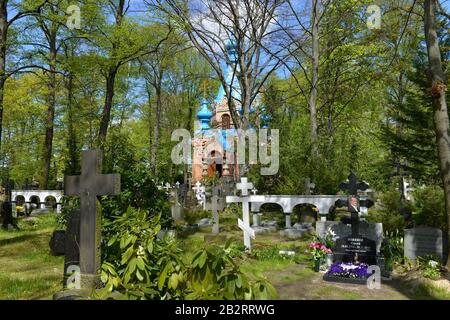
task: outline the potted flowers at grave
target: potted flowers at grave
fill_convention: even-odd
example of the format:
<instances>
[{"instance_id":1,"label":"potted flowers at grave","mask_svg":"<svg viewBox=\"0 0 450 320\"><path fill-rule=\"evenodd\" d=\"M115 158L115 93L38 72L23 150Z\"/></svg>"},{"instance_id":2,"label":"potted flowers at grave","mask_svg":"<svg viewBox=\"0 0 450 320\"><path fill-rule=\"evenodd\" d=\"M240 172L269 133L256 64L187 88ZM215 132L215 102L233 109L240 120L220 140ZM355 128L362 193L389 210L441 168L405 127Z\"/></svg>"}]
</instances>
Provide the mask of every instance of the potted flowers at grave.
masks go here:
<instances>
[{"instance_id":1,"label":"potted flowers at grave","mask_svg":"<svg viewBox=\"0 0 450 320\"><path fill-rule=\"evenodd\" d=\"M323 244L319 242L310 242L308 246L310 248L310 252L313 258L315 272L319 272L321 266L325 259L326 255L331 253L333 251L329 248L328 248Z\"/></svg>"}]
</instances>

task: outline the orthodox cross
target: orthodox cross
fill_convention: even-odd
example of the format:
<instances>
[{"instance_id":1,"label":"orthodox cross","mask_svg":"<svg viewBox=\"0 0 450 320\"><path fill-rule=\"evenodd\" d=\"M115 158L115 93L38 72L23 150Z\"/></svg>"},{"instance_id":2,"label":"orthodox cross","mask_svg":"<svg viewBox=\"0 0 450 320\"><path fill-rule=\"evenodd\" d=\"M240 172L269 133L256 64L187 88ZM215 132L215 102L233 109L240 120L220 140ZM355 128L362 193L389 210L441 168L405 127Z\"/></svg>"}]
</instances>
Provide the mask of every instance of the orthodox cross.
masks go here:
<instances>
[{"instance_id":1,"label":"orthodox cross","mask_svg":"<svg viewBox=\"0 0 450 320\"><path fill-rule=\"evenodd\" d=\"M304 183L305 195L310 195L312 194L312 190L315 188L315 184L311 182L310 178L308 176L306 179L305 177Z\"/></svg>"},{"instance_id":2,"label":"orthodox cross","mask_svg":"<svg viewBox=\"0 0 450 320\"><path fill-rule=\"evenodd\" d=\"M343 191L347 191L349 195L347 200L343 200L339 199L334 204L338 207L348 206L348 210L351 214L351 218L350 220L352 227L352 236L358 236L359 232L359 211L360 206L369 208L373 205L373 201L369 199L359 201L358 190L364 191L368 189L369 185L363 181L359 183L357 177L352 171L348 177L348 182L343 182L338 186Z\"/></svg>"},{"instance_id":3,"label":"orthodox cross","mask_svg":"<svg viewBox=\"0 0 450 320\"><path fill-rule=\"evenodd\" d=\"M249 206L249 200L248 191L253 188L253 184L248 182L246 177L242 177L241 182L236 184L236 188L241 191L241 196L227 196L226 201L229 203L237 203L242 202L243 220L238 219L238 225L241 230L243 230L244 236L244 244L247 251L251 252L251 239L255 239L255 234L254 230L250 227Z\"/></svg>"},{"instance_id":4,"label":"orthodox cross","mask_svg":"<svg viewBox=\"0 0 450 320\"><path fill-rule=\"evenodd\" d=\"M100 268L100 252L101 230L101 208L97 197L103 195L116 195L120 193L120 174L101 174L102 153L98 150L89 150L82 153L82 157L81 176L65 176L65 195L72 196L79 196L81 213L80 220L80 242L79 246L80 256L80 268L81 274L86 274L97 275Z\"/></svg>"},{"instance_id":5,"label":"orthodox cross","mask_svg":"<svg viewBox=\"0 0 450 320\"><path fill-rule=\"evenodd\" d=\"M195 187L192 188L197 194L200 193L201 187L201 183L202 182L198 181L195 183Z\"/></svg>"}]
</instances>

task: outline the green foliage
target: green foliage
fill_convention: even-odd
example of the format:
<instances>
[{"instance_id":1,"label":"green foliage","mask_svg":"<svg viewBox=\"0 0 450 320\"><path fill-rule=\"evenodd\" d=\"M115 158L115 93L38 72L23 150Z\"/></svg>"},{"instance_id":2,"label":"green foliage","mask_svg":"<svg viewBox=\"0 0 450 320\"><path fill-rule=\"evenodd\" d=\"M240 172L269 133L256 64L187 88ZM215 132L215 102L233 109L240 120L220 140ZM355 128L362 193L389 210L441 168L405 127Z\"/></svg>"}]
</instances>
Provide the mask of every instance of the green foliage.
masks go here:
<instances>
[{"instance_id":1,"label":"green foliage","mask_svg":"<svg viewBox=\"0 0 450 320\"><path fill-rule=\"evenodd\" d=\"M398 191L392 190L381 194L377 202L377 206L369 210L369 214L368 219L369 222L379 222L383 223L383 229L386 231L391 233L397 230L403 230L405 225L404 221L404 217L402 211L402 206L400 200L400 196ZM410 208L410 204L406 204L406 208Z\"/></svg>"},{"instance_id":2,"label":"green foliage","mask_svg":"<svg viewBox=\"0 0 450 320\"><path fill-rule=\"evenodd\" d=\"M318 242L322 244L327 248L333 248L335 244L335 239L333 238L337 235L330 229L332 228L329 228L326 233L323 237L321 237L317 234L314 234L313 237L312 242Z\"/></svg>"},{"instance_id":3,"label":"green foliage","mask_svg":"<svg viewBox=\"0 0 450 320\"><path fill-rule=\"evenodd\" d=\"M430 279L435 280L439 279L441 275L441 267L440 269L441 263L439 257L438 257L434 255L428 255L421 257L417 257L417 266L422 272L423 276Z\"/></svg>"},{"instance_id":4,"label":"green foliage","mask_svg":"<svg viewBox=\"0 0 450 320\"><path fill-rule=\"evenodd\" d=\"M201 219L204 218L208 218L212 215L210 211L199 210L197 209L187 210L187 208L184 212L184 220L189 224L193 224L197 222Z\"/></svg>"},{"instance_id":5,"label":"green foliage","mask_svg":"<svg viewBox=\"0 0 450 320\"><path fill-rule=\"evenodd\" d=\"M57 222L57 229L66 229L69 215L72 211L73 210L80 207L80 201L79 197L75 197L65 196L62 199L62 203L61 205L62 209L60 214L56 216Z\"/></svg>"},{"instance_id":6,"label":"green foliage","mask_svg":"<svg viewBox=\"0 0 450 320\"><path fill-rule=\"evenodd\" d=\"M404 262L404 252L403 237L403 233L398 229L394 231L385 231L383 241L381 247L381 252L385 259L385 265L388 270L392 270L395 264L399 264Z\"/></svg>"},{"instance_id":7,"label":"green foliage","mask_svg":"<svg viewBox=\"0 0 450 320\"><path fill-rule=\"evenodd\" d=\"M280 254L279 252L281 249L277 246L272 246L268 248L256 249L254 249L252 253L258 260L267 261L267 260L271 261L284 260L295 261L295 255L290 255Z\"/></svg>"},{"instance_id":8,"label":"green foliage","mask_svg":"<svg viewBox=\"0 0 450 320\"><path fill-rule=\"evenodd\" d=\"M130 206L144 210L148 210L151 214L160 214L163 229L172 227L173 221L170 214L170 206L167 195L164 190L158 190L156 183L156 179L149 168L138 158L136 149L127 135L116 130L111 130L105 147L104 166L104 171L118 173L121 175L121 191L120 195L111 197L103 197L101 202L103 210L103 214L106 218L120 214L126 211L129 205Z\"/></svg>"},{"instance_id":9,"label":"green foliage","mask_svg":"<svg viewBox=\"0 0 450 320\"><path fill-rule=\"evenodd\" d=\"M273 298L276 294L274 288L265 280L261 278L250 278L240 271L233 259L235 248L230 248L230 240L224 246L212 245L198 249L187 263L182 260L181 249L179 249L175 240L166 238L160 241L156 236L161 227L159 214L150 218L146 211L130 208L112 223L107 238L107 246L112 248L104 260L101 277L105 287L96 292L96 297L102 298L125 299L260 299Z\"/></svg>"},{"instance_id":10,"label":"green foliage","mask_svg":"<svg viewBox=\"0 0 450 320\"><path fill-rule=\"evenodd\" d=\"M253 280L239 270L239 268L226 250L231 241L228 241L225 247L217 246L213 246L202 248L195 254L190 266L191 274L191 278L190 283L192 292L186 295L187 299L251 299L261 299L274 298L276 294L275 288L269 283L261 278Z\"/></svg>"},{"instance_id":11,"label":"green foliage","mask_svg":"<svg viewBox=\"0 0 450 320\"><path fill-rule=\"evenodd\" d=\"M428 187L419 188L413 192L413 196L414 200L413 211L413 219L416 225L426 225L432 227L440 228L441 230L445 230L446 220L445 211L445 207L443 189L438 186L426 186Z\"/></svg>"}]
</instances>

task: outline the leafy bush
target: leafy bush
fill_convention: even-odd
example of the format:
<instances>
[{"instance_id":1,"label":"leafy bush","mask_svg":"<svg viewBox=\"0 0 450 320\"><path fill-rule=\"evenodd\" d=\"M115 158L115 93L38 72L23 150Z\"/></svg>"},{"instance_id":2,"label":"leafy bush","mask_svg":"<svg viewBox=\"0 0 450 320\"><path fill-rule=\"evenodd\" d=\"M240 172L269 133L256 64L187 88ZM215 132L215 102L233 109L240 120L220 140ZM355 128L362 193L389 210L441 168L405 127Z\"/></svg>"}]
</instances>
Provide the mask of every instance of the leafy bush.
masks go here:
<instances>
[{"instance_id":1,"label":"leafy bush","mask_svg":"<svg viewBox=\"0 0 450 320\"><path fill-rule=\"evenodd\" d=\"M396 232L396 230L403 230L405 225L404 218L402 211L402 207L400 201L400 197L398 191L392 190L384 193L380 196L378 204L377 209L369 209L369 215L367 219L370 222L379 222L383 223L383 229L389 232Z\"/></svg>"},{"instance_id":2,"label":"leafy bush","mask_svg":"<svg viewBox=\"0 0 450 320\"><path fill-rule=\"evenodd\" d=\"M233 250L229 246L229 240L224 247L215 245L211 246L206 246L197 250L188 262L182 260L181 250L178 246L176 240L166 238L160 241L156 236L161 227L159 215L149 217L148 212L130 207L123 215L115 219L109 230L107 245L112 248L103 263L101 277L105 287L95 293L97 298L144 299L260 299L271 298L276 295L275 289L263 278L251 279L241 272L232 258Z\"/></svg>"},{"instance_id":3,"label":"leafy bush","mask_svg":"<svg viewBox=\"0 0 450 320\"><path fill-rule=\"evenodd\" d=\"M80 207L80 201L79 197L64 196L62 199L62 206L61 214L57 215L56 216L56 228L62 230L60 229L65 230L67 226L67 223L69 215L72 211L73 210Z\"/></svg>"},{"instance_id":4,"label":"leafy bush","mask_svg":"<svg viewBox=\"0 0 450 320\"><path fill-rule=\"evenodd\" d=\"M105 148L103 167L104 172L113 173L117 173L121 175L121 193L116 196L101 198L103 216L107 218L119 215L126 211L129 206L149 211L150 215L156 215L161 214L161 218L160 222L163 228L170 228L174 225L171 217L170 206L166 192L157 188L156 183L157 178L149 167L138 155L139 154L129 137L126 133L119 132L113 128L108 135L108 139Z\"/></svg>"},{"instance_id":5,"label":"leafy bush","mask_svg":"<svg viewBox=\"0 0 450 320\"><path fill-rule=\"evenodd\" d=\"M428 187L420 188L414 191L413 196L414 200L413 211L413 219L416 225L426 225L432 227L440 228L441 230L445 230L445 221L446 223L444 197L442 188L438 186L426 186Z\"/></svg>"},{"instance_id":6,"label":"leafy bush","mask_svg":"<svg viewBox=\"0 0 450 320\"><path fill-rule=\"evenodd\" d=\"M394 232L385 231L384 237L381 248L381 252L385 259L385 265L388 270L392 270L395 263L396 264L403 263L404 259L403 233L398 230L392 231Z\"/></svg>"},{"instance_id":7,"label":"leafy bush","mask_svg":"<svg viewBox=\"0 0 450 320\"><path fill-rule=\"evenodd\" d=\"M244 254L245 250L245 245L242 243L231 243L227 249L227 253L231 258L240 257Z\"/></svg>"},{"instance_id":8,"label":"leafy bush","mask_svg":"<svg viewBox=\"0 0 450 320\"><path fill-rule=\"evenodd\" d=\"M426 255L428 256L419 257L417 258L417 262L418 268L422 271L422 275L427 278L434 280L436 280L440 278L441 274L440 265L441 265L439 257L438 257L434 255Z\"/></svg>"}]
</instances>

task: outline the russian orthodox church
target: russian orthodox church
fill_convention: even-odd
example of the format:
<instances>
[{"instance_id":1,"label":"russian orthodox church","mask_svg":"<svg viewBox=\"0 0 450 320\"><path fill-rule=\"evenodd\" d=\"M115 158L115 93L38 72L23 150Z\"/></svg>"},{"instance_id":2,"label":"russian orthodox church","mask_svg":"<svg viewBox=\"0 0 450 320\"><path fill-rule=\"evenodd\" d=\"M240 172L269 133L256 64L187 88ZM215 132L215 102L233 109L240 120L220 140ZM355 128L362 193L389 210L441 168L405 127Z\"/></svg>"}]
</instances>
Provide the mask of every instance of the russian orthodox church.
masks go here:
<instances>
[{"instance_id":1,"label":"russian orthodox church","mask_svg":"<svg viewBox=\"0 0 450 320\"><path fill-rule=\"evenodd\" d=\"M235 160L236 156L237 137L236 128L229 111L229 104L222 84L212 105L212 111L210 110L208 101L203 99L199 110L196 116L199 122L198 128L194 133L193 144L194 148L192 170L192 184L201 181L205 177L212 177L216 176L227 181L239 181L239 166ZM243 110L240 104L240 88L239 83L235 74L237 59L237 43L233 40L229 40L226 45L228 60L226 68L226 78L227 86L231 92L231 96L235 103L237 114L242 115ZM260 116L261 128L268 128L267 123L270 117L266 114ZM251 106L250 113L256 111ZM265 111L263 106L260 110Z\"/></svg>"}]
</instances>

